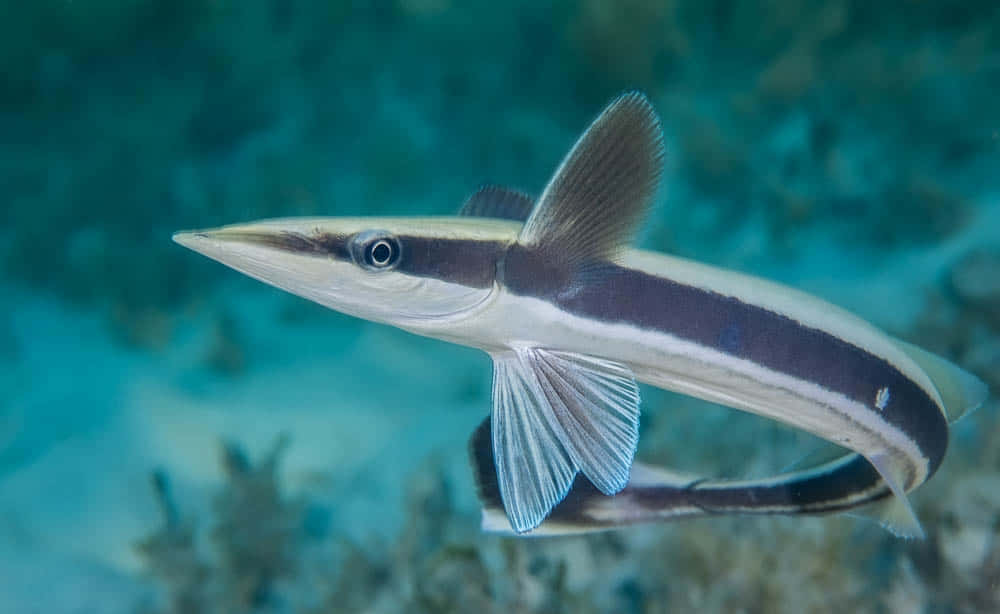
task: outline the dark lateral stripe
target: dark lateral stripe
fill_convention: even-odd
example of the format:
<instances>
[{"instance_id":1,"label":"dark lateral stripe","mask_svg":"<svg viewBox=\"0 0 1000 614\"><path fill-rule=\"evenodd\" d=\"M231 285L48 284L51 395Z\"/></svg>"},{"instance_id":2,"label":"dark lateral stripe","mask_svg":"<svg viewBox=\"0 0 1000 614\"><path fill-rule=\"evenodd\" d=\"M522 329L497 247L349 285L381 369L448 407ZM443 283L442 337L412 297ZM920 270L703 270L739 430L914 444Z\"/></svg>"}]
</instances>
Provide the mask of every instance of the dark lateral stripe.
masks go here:
<instances>
[{"instance_id":1,"label":"dark lateral stripe","mask_svg":"<svg viewBox=\"0 0 1000 614\"><path fill-rule=\"evenodd\" d=\"M884 419L912 437L929 461L930 475L937 469L946 452L948 431L946 419L931 397L921 388L887 361L824 331L806 326L786 316L737 299L622 266L604 264L586 273L586 280L568 293L553 292L552 280L525 275L523 270L509 271L504 281L516 293L544 298L571 313L609 323L624 323L669 334L763 366L839 393L875 411L874 403L878 390L886 386L891 394L888 403L881 413Z\"/></svg>"},{"instance_id":2,"label":"dark lateral stripe","mask_svg":"<svg viewBox=\"0 0 1000 614\"><path fill-rule=\"evenodd\" d=\"M877 472L868 461L859 455L854 455L851 460L824 473L799 477L776 483L749 484L739 487L726 486L724 482L707 483L695 485L690 491L690 501L706 511L722 513L740 509L753 514L755 509L767 514L769 509L781 513L800 511L804 513L820 513L837 511L876 501L890 494ZM655 488L644 496L649 505L655 505ZM853 500L856 494L868 491L871 495L861 500Z\"/></svg>"},{"instance_id":3,"label":"dark lateral stripe","mask_svg":"<svg viewBox=\"0 0 1000 614\"><path fill-rule=\"evenodd\" d=\"M634 523L654 521L689 515L737 513L742 514L821 514L859 507L885 498L890 492L872 466L861 456L853 455L851 459L820 473L805 473L780 481L764 479L731 484L724 480L700 481L684 485L665 484L642 486L628 485L612 499L604 495L582 475L577 476L567 496L552 510L545 523L583 528L611 527ZM503 506L497 482L490 431L490 420L488 416L474 432L469 443L470 458L480 500L484 508L502 510ZM617 506L622 512L595 519L590 511L597 502L606 510Z\"/></svg>"},{"instance_id":4,"label":"dark lateral stripe","mask_svg":"<svg viewBox=\"0 0 1000 614\"><path fill-rule=\"evenodd\" d=\"M507 246L507 242L479 240L400 235L399 239L402 247L402 258L396 270L415 276L430 278L474 288L487 288L493 285L496 278L496 265Z\"/></svg>"},{"instance_id":5,"label":"dark lateral stripe","mask_svg":"<svg viewBox=\"0 0 1000 614\"><path fill-rule=\"evenodd\" d=\"M552 512L546 521L581 528L605 526L610 527L634 523L650 522L682 516L698 515L692 508L708 515L721 514L761 514L808 515L830 513L860 507L883 499L891 494L871 465L861 456L855 455L853 459L824 473L807 475L773 483L769 480L750 481L728 486L725 480L706 482L700 481L688 486L665 485L628 486L610 501L604 503L605 512L601 518L593 518L589 511L595 503L607 498L581 476L577 477L569 494ZM622 514L606 514L609 506L619 506Z\"/></svg>"},{"instance_id":6,"label":"dark lateral stripe","mask_svg":"<svg viewBox=\"0 0 1000 614\"><path fill-rule=\"evenodd\" d=\"M419 277L431 278L475 288L486 288L493 285L496 274L496 263L507 246L506 242L465 239L429 237L417 235L398 235L401 248L400 262L393 270ZM351 250L352 235L339 235L328 233L320 233L312 236L294 232L249 231L238 233L228 233L227 240L247 241L263 246L299 254L333 258L352 261Z\"/></svg>"},{"instance_id":7,"label":"dark lateral stripe","mask_svg":"<svg viewBox=\"0 0 1000 614\"><path fill-rule=\"evenodd\" d=\"M473 475L480 501L484 507L495 507L503 509L503 505L499 487L494 457L491 430L491 419L488 415L474 431L468 443L469 460L473 471Z\"/></svg>"},{"instance_id":8,"label":"dark lateral stripe","mask_svg":"<svg viewBox=\"0 0 1000 614\"><path fill-rule=\"evenodd\" d=\"M310 255L328 257L339 259L350 259L351 257L347 249L347 236L327 233L316 234L312 236L296 232L284 231L270 231L256 230L236 232L228 231L218 236L229 241L240 241L302 255Z\"/></svg>"}]
</instances>

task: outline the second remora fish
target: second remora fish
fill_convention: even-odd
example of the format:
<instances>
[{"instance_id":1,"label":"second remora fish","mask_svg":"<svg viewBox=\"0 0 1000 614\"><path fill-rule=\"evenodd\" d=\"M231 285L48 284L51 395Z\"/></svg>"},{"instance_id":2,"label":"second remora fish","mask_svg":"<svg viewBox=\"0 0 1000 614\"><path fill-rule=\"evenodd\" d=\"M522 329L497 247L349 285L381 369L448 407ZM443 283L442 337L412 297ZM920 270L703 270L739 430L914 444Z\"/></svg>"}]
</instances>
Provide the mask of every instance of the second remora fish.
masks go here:
<instances>
[{"instance_id":1,"label":"second remora fish","mask_svg":"<svg viewBox=\"0 0 1000 614\"><path fill-rule=\"evenodd\" d=\"M266 221L174 235L177 242L265 282L346 313L487 351L494 360L492 447L501 499L510 525L519 533L531 530L565 497L580 472L604 495L616 494L627 485L638 438L639 398L637 380L777 419L853 450L868 460L904 507L905 532L920 533L905 494L925 481L941 464L948 442L948 418L979 404L986 395L982 383L946 361L891 338L864 321L821 300L774 283L669 256L631 249L627 246L658 191L664 154L659 118L643 94L628 93L613 101L578 140L537 200L500 188L484 188L469 199L459 216L432 218L310 218Z\"/></svg>"}]
</instances>

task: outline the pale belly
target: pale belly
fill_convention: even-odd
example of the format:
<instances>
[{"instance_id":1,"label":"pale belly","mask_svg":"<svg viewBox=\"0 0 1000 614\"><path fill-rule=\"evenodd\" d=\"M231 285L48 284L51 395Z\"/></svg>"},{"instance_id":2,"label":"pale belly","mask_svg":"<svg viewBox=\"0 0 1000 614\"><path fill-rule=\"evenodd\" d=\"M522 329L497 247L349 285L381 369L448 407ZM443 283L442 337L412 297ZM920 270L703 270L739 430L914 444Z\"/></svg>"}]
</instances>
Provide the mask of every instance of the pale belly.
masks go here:
<instances>
[{"instance_id":1,"label":"pale belly","mask_svg":"<svg viewBox=\"0 0 1000 614\"><path fill-rule=\"evenodd\" d=\"M600 322L560 310L547 301L502 292L463 334L463 340L451 339L495 353L517 347L539 347L591 355L627 364L641 382L760 415L808 432L866 456L876 453L887 453L900 465L907 478L907 490L923 482L929 471L924 456L908 435L882 419L869 407L815 384L668 334L620 323Z\"/></svg>"}]
</instances>

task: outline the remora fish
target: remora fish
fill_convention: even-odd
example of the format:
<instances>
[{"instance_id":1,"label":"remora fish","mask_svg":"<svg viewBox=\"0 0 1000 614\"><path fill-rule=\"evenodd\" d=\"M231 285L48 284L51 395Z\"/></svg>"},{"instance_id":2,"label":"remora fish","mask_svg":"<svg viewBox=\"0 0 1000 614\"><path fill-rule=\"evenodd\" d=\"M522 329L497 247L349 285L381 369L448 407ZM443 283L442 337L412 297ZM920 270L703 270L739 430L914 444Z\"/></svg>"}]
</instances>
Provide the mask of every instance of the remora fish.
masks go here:
<instances>
[{"instance_id":1,"label":"remora fish","mask_svg":"<svg viewBox=\"0 0 1000 614\"><path fill-rule=\"evenodd\" d=\"M638 438L639 398L637 380L773 418L817 435L864 456L902 505L901 533L920 534L905 494L924 482L940 466L948 443L948 420L981 403L987 391L980 381L944 360L885 335L867 322L814 297L765 280L627 246L659 189L664 144L659 119L646 97L633 91L614 100L592 123L557 169L537 201L517 192L488 186L470 197L458 216L423 218L304 218L264 221L174 235L179 243L260 280L345 313L487 351L494 362L491 444L500 497L511 527L520 534L537 527L569 491L579 472L603 495L616 494L627 485Z\"/></svg>"}]
</instances>

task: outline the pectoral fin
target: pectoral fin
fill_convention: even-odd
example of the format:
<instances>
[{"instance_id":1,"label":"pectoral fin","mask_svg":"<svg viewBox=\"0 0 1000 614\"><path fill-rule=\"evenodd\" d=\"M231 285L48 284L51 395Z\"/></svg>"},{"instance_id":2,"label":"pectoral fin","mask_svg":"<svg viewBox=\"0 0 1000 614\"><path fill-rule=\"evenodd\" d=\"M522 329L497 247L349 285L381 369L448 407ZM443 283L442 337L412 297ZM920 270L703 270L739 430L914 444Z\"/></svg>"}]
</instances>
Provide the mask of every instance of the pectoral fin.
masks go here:
<instances>
[{"instance_id":1,"label":"pectoral fin","mask_svg":"<svg viewBox=\"0 0 1000 614\"><path fill-rule=\"evenodd\" d=\"M494 354L494 371L492 431L493 452L500 494L511 525L519 534L536 527L568 491L579 470L604 494L614 494L626 486L638 439L639 397L637 384L630 370L621 364L583 355L529 348Z\"/></svg>"}]
</instances>

